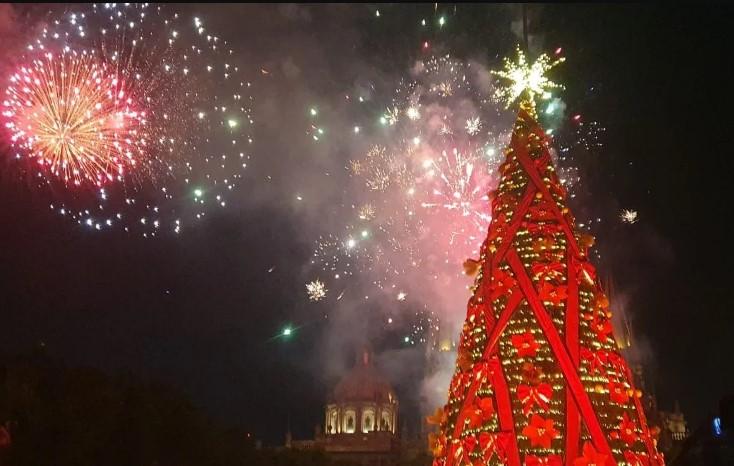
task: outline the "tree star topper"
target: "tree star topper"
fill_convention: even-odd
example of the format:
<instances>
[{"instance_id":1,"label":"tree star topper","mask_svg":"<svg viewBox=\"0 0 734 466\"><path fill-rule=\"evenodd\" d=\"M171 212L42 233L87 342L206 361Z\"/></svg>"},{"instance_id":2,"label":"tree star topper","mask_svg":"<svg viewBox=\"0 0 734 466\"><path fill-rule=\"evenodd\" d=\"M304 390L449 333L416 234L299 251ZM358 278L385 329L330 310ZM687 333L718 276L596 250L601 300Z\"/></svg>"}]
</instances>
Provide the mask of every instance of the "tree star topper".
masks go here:
<instances>
[{"instance_id":1,"label":"tree star topper","mask_svg":"<svg viewBox=\"0 0 734 466\"><path fill-rule=\"evenodd\" d=\"M508 109L519 97L523 101L528 101L533 107L536 94L548 99L550 95L549 90L564 87L549 80L545 73L565 60L564 56L553 61L546 53L542 55L530 66L524 54L519 47L517 53L517 63L508 58L504 58L504 70L491 72L496 75L509 81L508 85L496 88L495 96L505 101Z\"/></svg>"}]
</instances>

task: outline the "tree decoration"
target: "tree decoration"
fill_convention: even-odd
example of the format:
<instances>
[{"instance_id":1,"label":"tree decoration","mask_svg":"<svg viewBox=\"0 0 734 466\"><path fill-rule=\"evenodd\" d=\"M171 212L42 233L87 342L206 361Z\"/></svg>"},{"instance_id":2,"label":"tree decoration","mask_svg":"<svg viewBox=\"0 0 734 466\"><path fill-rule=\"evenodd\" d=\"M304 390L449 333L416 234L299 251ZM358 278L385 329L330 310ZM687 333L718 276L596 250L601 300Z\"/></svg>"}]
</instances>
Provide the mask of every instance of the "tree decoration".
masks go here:
<instances>
[{"instance_id":1,"label":"tree decoration","mask_svg":"<svg viewBox=\"0 0 734 466\"><path fill-rule=\"evenodd\" d=\"M609 394L610 400L616 403L621 404L627 404L629 400L630 396L628 391L626 387L622 384L614 381L610 381L608 385Z\"/></svg>"},{"instance_id":2,"label":"tree decoration","mask_svg":"<svg viewBox=\"0 0 734 466\"><path fill-rule=\"evenodd\" d=\"M525 460L525 466L563 466L563 462L560 455L541 456L528 455Z\"/></svg>"},{"instance_id":3,"label":"tree decoration","mask_svg":"<svg viewBox=\"0 0 734 466\"><path fill-rule=\"evenodd\" d=\"M519 384L517 390L517 395L523 406L523 413L527 415L536 407L546 411L548 408L548 404L552 396L552 387L546 383L542 383L535 386Z\"/></svg>"},{"instance_id":4,"label":"tree decoration","mask_svg":"<svg viewBox=\"0 0 734 466\"><path fill-rule=\"evenodd\" d=\"M559 436L559 432L554 427L554 423L553 419L545 419L538 415L533 415L530 421L530 424L523 429L522 434L528 437L532 446L539 446L546 449L550 448L552 440Z\"/></svg>"},{"instance_id":5,"label":"tree decoration","mask_svg":"<svg viewBox=\"0 0 734 466\"><path fill-rule=\"evenodd\" d=\"M598 452L590 442L585 442L582 451L582 455L574 461L573 466L600 466L608 464L609 457L606 455Z\"/></svg>"},{"instance_id":6,"label":"tree decoration","mask_svg":"<svg viewBox=\"0 0 734 466\"><path fill-rule=\"evenodd\" d=\"M646 455L642 454L635 453L629 450L625 450L624 455L625 461L631 466L648 466L651 464L649 459Z\"/></svg>"},{"instance_id":7,"label":"tree decoration","mask_svg":"<svg viewBox=\"0 0 734 466\"><path fill-rule=\"evenodd\" d=\"M614 340L609 302L600 286L588 253L594 237L578 232L561 183L553 167L548 137L536 120L533 98L558 87L543 75L556 63L543 56L531 66L520 53L516 64L507 61L505 71L495 73L512 81L502 94L508 101L521 100L497 190L490 195L492 220L478 260L466 262L466 272L476 276L458 349L457 362L445 407L431 419L439 424L439 435L431 438L434 466L537 465L590 466L664 465L645 419L640 400L641 392L634 387L631 371L619 353Z\"/></svg>"},{"instance_id":8,"label":"tree decoration","mask_svg":"<svg viewBox=\"0 0 734 466\"><path fill-rule=\"evenodd\" d=\"M626 444L631 445L638 439L636 424L631 420L626 412L623 414L623 418L619 425L619 436Z\"/></svg>"},{"instance_id":9,"label":"tree decoration","mask_svg":"<svg viewBox=\"0 0 734 466\"><path fill-rule=\"evenodd\" d=\"M567 290L566 286L558 285L560 286L555 286L551 284L547 281L543 281L539 291L539 296L541 300L545 302L549 302L554 305L557 306L563 303L567 296Z\"/></svg>"},{"instance_id":10,"label":"tree decoration","mask_svg":"<svg viewBox=\"0 0 734 466\"><path fill-rule=\"evenodd\" d=\"M515 285L515 281L510 274L500 269L496 269L492 275L492 290L491 299L494 300L503 295L508 294L511 292Z\"/></svg>"},{"instance_id":11,"label":"tree decoration","mask_svg":"<svg viewBox=\"0 0 734 466\"><path fill-rule=\"evenodd\" d=\"M532 333L528 332L518 335L513 335L511 339L512 344L517 351L517 357L534 357L539 346L534 337Z\"/></svg>"}]
</instances>

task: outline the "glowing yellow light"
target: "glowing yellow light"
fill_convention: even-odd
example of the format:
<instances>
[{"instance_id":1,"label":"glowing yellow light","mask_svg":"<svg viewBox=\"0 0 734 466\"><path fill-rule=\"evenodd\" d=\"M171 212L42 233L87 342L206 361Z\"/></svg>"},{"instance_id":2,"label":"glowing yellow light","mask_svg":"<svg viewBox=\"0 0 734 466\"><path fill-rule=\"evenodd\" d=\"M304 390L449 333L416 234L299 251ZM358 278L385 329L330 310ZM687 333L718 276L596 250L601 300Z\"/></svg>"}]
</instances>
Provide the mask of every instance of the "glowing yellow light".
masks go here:
<instances>
[{"instance_id":1,"label":"glowing yellow light","mask_svg":"<svg viewBox=\"0 0 734 466\"><path fill-rule=\"evenodd\" d=\"M504 61L504 70L491 72L496 75L509 81L507 86L497 88L495 96L505 101L508 108L519 98L533 105L536 95L549 96L549 90L563 88L563 86L547 79L546 72L564 61L564 56L552 61L548 55L543 54L530 66L523 52L518 48L517 53L517 63L506 57Z\"/></svg>"}]
</instances>

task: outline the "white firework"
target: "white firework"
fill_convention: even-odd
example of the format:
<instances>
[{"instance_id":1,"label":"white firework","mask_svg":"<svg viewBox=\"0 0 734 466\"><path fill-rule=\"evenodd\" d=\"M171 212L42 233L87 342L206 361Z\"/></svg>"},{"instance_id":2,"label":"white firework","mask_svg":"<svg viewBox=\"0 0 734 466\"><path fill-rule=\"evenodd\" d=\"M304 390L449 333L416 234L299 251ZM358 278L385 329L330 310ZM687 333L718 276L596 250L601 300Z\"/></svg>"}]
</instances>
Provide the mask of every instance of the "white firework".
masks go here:
<instances>
[{"instance_id":1,"label":"white firework","mask_svg":"<svg viewBox=\"0 0 734 466\"><path fill-rule=\"evenodd\" d=\"M620 218L622 222L630 224L634 224L635 223L639 220L637 211L629 209L624 209L620 214Z\"/></svg>"},{"instance_id":2,"label":"white firework","mask_svg":"<svg viewBox=\"0 0 734 466\"><path fill-rule=\"evenodd\" d=\"M467 132L470 136L474 136L480 131L481 127L481 121L478 116L473 118L468 119L465 127Z\"/></svg>"},{"instance_id":3,"label":"white firework","mask_svg":"<svg viewBox=\"0 0 734 466\"><path fill-rule=\"evenodd\" d=\"M396 107L391 107L393 108L388 108L385 115L385 119L390 126L394 125L398 122L399 118L400 110Z\"/></svg>"},{"instance_id":4,"label":"white firework","mask_svg":"<svg viewBox=\"0 0 734 466\"><path fill-rule=\"evenodd\" d=\"M328 290L326 289L325 284L318 279L317 279L306 284L307 293L310 301L316 302L321 300L325 297Z\"/></svg>"},{"instance_id":5,"label":"white firework","mask_svg":"<svg viewBox=\"0 0 734 466\"><path fill-rule=\"evenodd\" d=\"M406 110L406 114L410 120L414 121L419 120L421 116L419 111L417 107L413 106L411 106Z\"/></svg>"}]
</instances>

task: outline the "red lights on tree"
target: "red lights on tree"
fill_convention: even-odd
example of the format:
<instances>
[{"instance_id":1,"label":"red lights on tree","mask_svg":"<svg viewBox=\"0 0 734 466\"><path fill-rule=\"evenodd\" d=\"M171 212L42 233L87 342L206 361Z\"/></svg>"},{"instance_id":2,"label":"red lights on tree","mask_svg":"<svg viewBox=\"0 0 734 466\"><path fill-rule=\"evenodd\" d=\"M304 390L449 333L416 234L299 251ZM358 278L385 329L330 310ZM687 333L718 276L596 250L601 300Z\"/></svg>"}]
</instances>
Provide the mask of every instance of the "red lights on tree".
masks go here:
<instances>
[{"instance_id":1,"label":"red lights on tree","mask_svg":"<svg viewBox=\"0 0 734 466\"><path fill-rule=\"evenodd\" d=\"M630 371L615 344L608 301L597 280L597 273L588 260L588 248L593 245L593 238L576 231L572 214L566 204L566 194L552 164L547 136L536 120L533 107L525 102L519 110L498 189L490 195L493 219L479 259L471 264L476 277L460 341L456 372L451 383L448 402L439 416L440 433L433 437L434 466L530 465L574 466L631 464L664 465L648 429Z\"/></svg>"}]
</instances>

